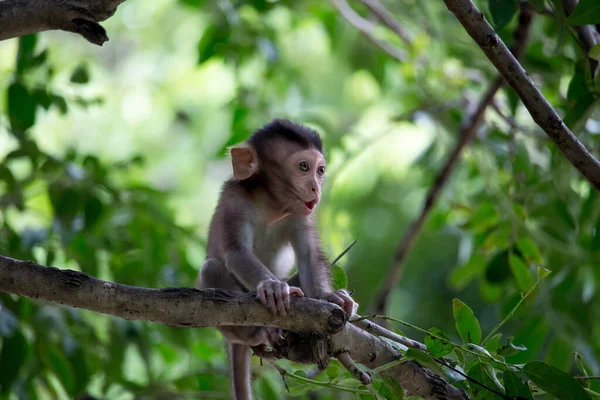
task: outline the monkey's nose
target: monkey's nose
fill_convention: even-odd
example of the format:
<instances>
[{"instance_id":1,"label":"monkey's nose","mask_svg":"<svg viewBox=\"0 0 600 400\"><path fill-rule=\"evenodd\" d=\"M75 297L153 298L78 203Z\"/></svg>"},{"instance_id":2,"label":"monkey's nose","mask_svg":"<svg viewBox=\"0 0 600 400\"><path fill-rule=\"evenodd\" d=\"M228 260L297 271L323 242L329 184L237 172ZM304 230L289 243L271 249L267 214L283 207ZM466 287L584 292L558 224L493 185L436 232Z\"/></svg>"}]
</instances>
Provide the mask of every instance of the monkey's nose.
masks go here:
<instances>
[{"instance_id":1,"label":"monkey's nose","mask_svg":"<svg viewBox=\"0 0 600 400\"><path fill-rule=\"evenodd\" d=\"M315 192L317 192L317 188L315 186L311 186L312 193L313 192L317 193Z\"/></svg>"}]
</instances>

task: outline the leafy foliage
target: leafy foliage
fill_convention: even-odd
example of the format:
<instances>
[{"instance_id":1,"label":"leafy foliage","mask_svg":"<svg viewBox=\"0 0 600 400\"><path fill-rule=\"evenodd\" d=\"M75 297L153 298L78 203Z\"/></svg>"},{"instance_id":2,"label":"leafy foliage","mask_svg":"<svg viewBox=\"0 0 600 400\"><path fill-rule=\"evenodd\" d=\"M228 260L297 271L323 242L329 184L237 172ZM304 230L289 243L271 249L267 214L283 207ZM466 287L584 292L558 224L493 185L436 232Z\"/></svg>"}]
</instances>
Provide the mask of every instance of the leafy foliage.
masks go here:
<instances>
[{"instance_id":1,"label":"leafy foliage","mask_svg":"<svg viewBox=\"0 0 600 400\"><path fill-rule=\"evenodd\" d=\"M106 280L146 287L192 286L204 259L207 229L221 182L229 176L225 148L245 139L256 128L274 117L288 117L323 131L328 163L326 190L317 214L326 253L334 257L358 236L357 245L331 268L335 287L352 289L364 315L369 310L394 256L400 237L419 210L469 111L497 74L441 2L385 2L386 6L415 39L408 45L386 28L377 27L376 36L405 51L409 58L403 64L389 57L339 15L330 2L158 0L149 5L125 2L106 24L112 40L100 50L92 50L75 35L31 35L0 43L0 196L0 254L82 271ZM423 364L475 398L592 398L600 391L600 381L573 378L600 375L600 272L600 196L545 138L511 90L503 89L485 115L485 122L459 163L409 257L387 311L390 322L402 324L403 333L426 344L427 352L397 346L403 357L375 371L373 387L361 386L335 359L325 371L281 361L289 394L277 371L254 360L256 398L309 398L311 391L328 400L343 393L360 398L407 398L398 383L385 375L386 369L410 360ZM0 294L0 397L36 399L57 398L162 398L177 394L193 398L230 398L226 353L221 335L214 329L179 329L116 318ZM573 27L599 23L596 1L582 0L568 17L558 2L536 0L532 36L521 61L532 78L593 155L600 147L598 45L586 50L579 41ZM517 25L520 1L481 0L477 2L507 45ZM365 18L369 11L358 2L349 2Z\"/></svg>"}]
</instances>

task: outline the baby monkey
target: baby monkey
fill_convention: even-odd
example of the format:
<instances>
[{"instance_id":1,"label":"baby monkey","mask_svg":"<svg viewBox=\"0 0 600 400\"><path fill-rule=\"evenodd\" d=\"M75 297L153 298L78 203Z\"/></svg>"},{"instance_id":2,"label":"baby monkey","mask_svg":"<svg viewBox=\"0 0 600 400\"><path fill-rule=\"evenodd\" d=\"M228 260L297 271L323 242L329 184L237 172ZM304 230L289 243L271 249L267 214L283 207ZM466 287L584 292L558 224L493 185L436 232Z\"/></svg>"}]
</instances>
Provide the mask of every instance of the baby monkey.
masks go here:
<instances>
[{"instance_id":1,"label":"baby monkey","mask_svg":"<svg viewBox=\"0 0 600 400\"><path fill-rule=\"evenodd\" d=\"M223 185L219 201L210 225L206 260L201 269L197 284L198 288L222 288L240 291L256 291L261 303L273 313L286 316L290 309L290 296L305 296L326 300L339 305L350 315L356 305L345 290L332 291L329 264L321 248L319 236L312 217L314 209L319 202L326 168L321 139L316 131L286 120L276 119L253 133L245 143L235 146L230 150L234 177ZM250 346L276 343L281 333L281 329L261 327L219 327L230 346L230 358L234 395L237 400L251 399L250 372ZM292 277L288 276L295 262L298 272Z\"/></svg>"}]
</instances>

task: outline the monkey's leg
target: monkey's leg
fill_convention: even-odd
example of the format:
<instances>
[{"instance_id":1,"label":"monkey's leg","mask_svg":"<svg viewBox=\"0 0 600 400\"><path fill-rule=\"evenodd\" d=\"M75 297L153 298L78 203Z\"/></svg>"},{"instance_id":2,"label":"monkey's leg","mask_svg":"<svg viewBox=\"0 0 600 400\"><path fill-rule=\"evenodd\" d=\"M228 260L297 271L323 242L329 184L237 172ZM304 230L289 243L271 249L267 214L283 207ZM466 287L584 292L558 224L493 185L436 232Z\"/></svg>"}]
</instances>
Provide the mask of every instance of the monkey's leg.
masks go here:
<instances>
[{"instance_id":1,"label":"monkey's leg","mask_svg":"<svg viewBox=\"0 0 600 400\"><path fill-rule=\"evenodd\" d=\"M277 340L281 334L281 330L277 328L228 326L229 327L218 327L225 338L230 344L238 344L250 346L257 346L261 344L266 344L273 345L273 342ZM202 266L196 286L198 289L209 288L221 288L244 292L245 290L227 270L225 266L220 262L212 259L207 259Z\"/></svg>"},{"instance_id":2,"label":"monkey's leg","mask_svg":"<svg viewBox=\"0 0 600 400\"><path fill-rule=\"evenodd\" d=\"M232 387L235 400L251 400L252 396L250 380L250 362L251 358L250 347L242 344L230 344L230 358L232 377Z\"/></svg>"}]
</instances>

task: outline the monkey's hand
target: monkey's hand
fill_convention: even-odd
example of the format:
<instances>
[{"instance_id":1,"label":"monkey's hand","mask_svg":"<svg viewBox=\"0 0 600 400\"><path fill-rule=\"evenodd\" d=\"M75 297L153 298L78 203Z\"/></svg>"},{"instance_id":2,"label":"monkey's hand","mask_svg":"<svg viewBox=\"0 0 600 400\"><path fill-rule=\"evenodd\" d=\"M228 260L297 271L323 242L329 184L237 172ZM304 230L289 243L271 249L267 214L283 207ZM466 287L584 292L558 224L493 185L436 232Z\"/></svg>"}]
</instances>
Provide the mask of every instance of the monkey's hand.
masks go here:
<instances>
[{"instance_id":1,"label":"monkey's hand","mask_svg":"<svg viewBox=\"0 0 600 400\"><path fill-rule=\"evenodd\" d=\"M290 286L285 282L273 279L268 279L258 283L257 292L260 302L274 314L279 314L284 317L288 314L290 307L290 296L292 295L300 297L304 296L303 290L297 287Z\"/></svg>"},{"instance_id":2,"label":"monkey's hand","mask_svg":"<svg viewBox=\"0 0 600 400\"><path fill-rule=\"evenodd\" d=\"M320 297L320 298L338 305L350 316L358 309L358 303L354 302L346 290L342 289L331 293L327 293Z\"/></svg>"}]
</instances>

